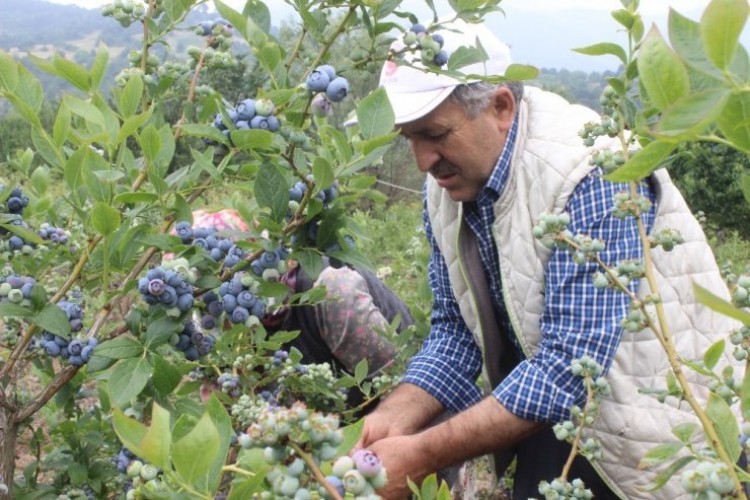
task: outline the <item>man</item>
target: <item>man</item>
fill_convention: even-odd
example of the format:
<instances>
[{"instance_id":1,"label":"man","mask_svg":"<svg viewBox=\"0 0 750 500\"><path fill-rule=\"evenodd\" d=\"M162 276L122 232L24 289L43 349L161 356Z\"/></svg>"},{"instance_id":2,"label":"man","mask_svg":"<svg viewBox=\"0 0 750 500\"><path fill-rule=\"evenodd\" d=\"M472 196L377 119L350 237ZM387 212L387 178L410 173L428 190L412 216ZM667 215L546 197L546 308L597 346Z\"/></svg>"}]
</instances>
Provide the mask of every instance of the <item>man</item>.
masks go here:
<instances>
[{"instance_id":1,"label":"man","mask_svg":"<svg viewBox=\"0 0 750 500\"><path fill-rule=\"evenodd\" d=\"M542 212L570 213L570 230L604 240L607 248L598 255L610 266L624 260L643 260L643 250L635 218L619 219L612 214L613 196L629 187L608 182L590 162L592 149L584 147L578 134L586 122L599 122L595 112L566 102L559 96L515 83L496 85L423 71L418 58L409 65L386 62L380 80L392 104L401 134L410 142L418 168L428 175L425 190L425 223L433 254L428 275L435 296L431 332L420 353L413 358L401 385L366 418L360 445L375 451L388 470L389 485L379 493L388 499L407 496L406 477L417 481L438 470L484 454L494 453L499 472L516 456L513 498L539 497L538 482L560 476L571 447L554 439L549 426L570 418L570 406L585 404L583 381L571 373L570 362L587 354L606 369L613 394L604 401L592 434L603 443L603 457L594 468L579 456L567 479L582 478L597 498L673 498L684 494L678 478L656 493L641 490L655 475L638 469L638 461L656 444L670 440L672 426L694 418L685 404L672 401L660 405L653 396L639 393L638 388L664 388L669 365L652 331L624 332L619 323L631 309L628 295L610 288L596 289L592 283L595 263L576 265L567 251L547 249L532 236L532 227ZM699 359L708 347L736 326L734 322L695 305L692 289L693 280L723 297L729 297L702 231L665 172L659 171L638 188L654 205L641 216L647 230L676 226L687 242L668 255L661 247L652 250L661 297L683 359ZM463 75L502 76L510 63L510 50L483 26L454 22L438 29L449 53L461 46L483 46L489 59L462 69ZM619 147L615 139L599 138L594 149ZM481 371L490 391L483 397L475 382ZM433 421L446 411L455 415L436 425ZM630 287L634 292L640 286L635 279ZM644 282L638 293L648 293Z\"/></svg>"}]
</instances>

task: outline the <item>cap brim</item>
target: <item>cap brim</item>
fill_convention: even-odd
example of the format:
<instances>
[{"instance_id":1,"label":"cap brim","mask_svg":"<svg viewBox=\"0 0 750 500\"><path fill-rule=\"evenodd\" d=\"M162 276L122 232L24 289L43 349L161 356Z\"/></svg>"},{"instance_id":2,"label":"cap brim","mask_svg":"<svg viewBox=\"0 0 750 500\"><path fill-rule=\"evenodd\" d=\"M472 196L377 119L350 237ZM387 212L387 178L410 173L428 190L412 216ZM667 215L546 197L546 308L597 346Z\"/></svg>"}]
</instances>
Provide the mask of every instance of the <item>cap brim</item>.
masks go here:
<instances>
[{"instance_id":1,"label":"cap brim","mask_svg":"<svg viewBox=\"0 0 750 500\"><path fill-rule=\"evenodd\" d=\"M453 85L429 91L413 92L395 92L386 90L387 94L395 115L395 125L399 125L420 119L428 114L441 104L453 91L456 85ZM344 126L350 126L358 123L356 116L344 122Z\"/></svg>"}]
</instances>

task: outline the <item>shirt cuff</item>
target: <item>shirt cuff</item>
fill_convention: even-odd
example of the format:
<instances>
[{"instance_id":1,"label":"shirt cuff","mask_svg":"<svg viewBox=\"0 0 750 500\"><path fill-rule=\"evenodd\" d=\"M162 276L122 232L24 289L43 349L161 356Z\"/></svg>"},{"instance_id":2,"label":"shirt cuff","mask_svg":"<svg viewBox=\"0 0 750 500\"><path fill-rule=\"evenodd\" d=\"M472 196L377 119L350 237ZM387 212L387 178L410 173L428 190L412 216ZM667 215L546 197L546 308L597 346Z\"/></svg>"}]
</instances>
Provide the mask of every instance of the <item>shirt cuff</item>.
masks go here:
<instances>
[{"instance_id":1,"label":"shirt cuff","mask_svg":"<svg viewBox=\"0 0 750 500\"><path fill-rule=\"evenodd\" d=\"M494 389L493 394L500 403L513 414L528 421L558 423L570 418L570 409L574 404L579 404L574 395L560 389L560 387L551 380L547 372L540 370L528 361L523 361Z\"/></svg>"},{"instance_id":2,"label":"shirt cuff","mask_svg":"<svg viewBox=\"0 0 750 500\"><path fill-rule=\"evenodd\" d=\"M419 387L434 397L447 409L454 412L458 412L482 400L482 394L475 381L446 361L438 358L425 357L416 355L410 362L407 371L402 380Z\"/></svg>"}]
</instances>

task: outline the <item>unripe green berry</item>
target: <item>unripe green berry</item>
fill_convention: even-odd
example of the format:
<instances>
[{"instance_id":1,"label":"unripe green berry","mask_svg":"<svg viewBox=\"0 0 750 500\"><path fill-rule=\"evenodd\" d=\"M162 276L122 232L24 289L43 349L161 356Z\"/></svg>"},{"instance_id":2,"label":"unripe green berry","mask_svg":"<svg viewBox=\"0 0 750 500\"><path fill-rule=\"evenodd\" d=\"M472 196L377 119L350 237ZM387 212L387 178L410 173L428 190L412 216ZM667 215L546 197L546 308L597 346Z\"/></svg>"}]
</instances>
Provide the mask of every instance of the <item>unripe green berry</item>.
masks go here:
<instances>
[{"instance_id":1,"label":"unripe green berry","mask_svg":"<svg viewBox=\"0 0 750 500\"><path fill-rule=\"evenodd\" d=\"M152 480L156 478L158 474L158 468L150 464L144 464L141 468L140 472L140 476L146 481Z\"/></svg>"}]
</instances>

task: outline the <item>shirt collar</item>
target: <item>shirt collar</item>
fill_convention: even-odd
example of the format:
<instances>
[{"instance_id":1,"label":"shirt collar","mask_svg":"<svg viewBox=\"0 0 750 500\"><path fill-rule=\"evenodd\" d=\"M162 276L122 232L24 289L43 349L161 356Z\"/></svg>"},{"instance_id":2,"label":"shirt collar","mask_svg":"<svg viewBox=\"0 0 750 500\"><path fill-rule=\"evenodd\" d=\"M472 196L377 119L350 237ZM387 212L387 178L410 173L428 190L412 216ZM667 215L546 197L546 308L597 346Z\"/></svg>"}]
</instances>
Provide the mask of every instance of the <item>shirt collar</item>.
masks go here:
<instances>
[{"instance_id":1,"label":"shirt collar","mask_svg":"<svg viewBox=\"0 0 750 500\"><path fill-rule=\"evenodd\" d=\"M511 160L516 139L518 123L516 115L507 135L505 144L491 175L487 182L480 192L477 202L480 206L483 202L489 202L494 203L499 197L505 185L509 173Z\"/></svg>"}]
</instances>

